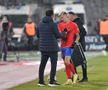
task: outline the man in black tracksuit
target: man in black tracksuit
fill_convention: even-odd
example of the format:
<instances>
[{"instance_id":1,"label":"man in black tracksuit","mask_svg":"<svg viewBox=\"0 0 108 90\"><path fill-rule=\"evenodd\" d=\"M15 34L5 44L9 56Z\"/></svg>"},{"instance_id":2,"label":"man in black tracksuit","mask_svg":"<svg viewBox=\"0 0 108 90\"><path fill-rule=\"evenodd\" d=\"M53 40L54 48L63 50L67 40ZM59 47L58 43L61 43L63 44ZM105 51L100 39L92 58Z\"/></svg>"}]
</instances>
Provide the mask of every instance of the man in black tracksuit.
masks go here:
<instances>
[{"instance_id":1,"label":"man in black tracksuit","mask_svg":"<svg viewBox=\"0 0 108 90\"><path fill-rule=\"evenodd\" d=\"M80 31L79 36L80 34L80 40L79 41L81 44L84 51L85 51L85 36L87 32L86 31L84 27L83 28L83 24L80 18L73 12L69 12L69 16L72 21L77 24ZM82 67L83 75L82 81L81 79L80 82L84 82L88 81L87 72L87 66L85 62L82 66L81 64ZM76 68L75 67L75 69L76 69ZM77 72L77 71L76 70L76 72Z\"/></svg>"},{"instance_id":2,"label":"man in black tracksuit","mask_svg":"<svg viewBox=\"0 0 108 90\"><path fill-rule=\"evenodd\" d=\"M7 57L8 47L9 39L11 39L13 34L14 34L12 26L12 23L8 20L7 16L3 16L3 18L1 24L1 31L0 35L1 33L0 38L1 36L0 41L0 54L1 52L0 57L3 58L3 61L7 61ZM3 52L3 56L2 54Z\"/></svg>"},{"instance_id":3,"label":"man in black tracksuit","mask_svg":"<svg viewBox=\"0 0 108 90\"><path fill-rule=\"evenodd\" d=\"M50 80L48 85L50 86L54 86L58 85L58 84L55 80L54 78L56 74L57 60L58 56L59 46L58 48L57 38L60 38L62 34L59 33L57 26L58 25L54 23L53 20L53 12L52 10L48 10L47 12L46 10L46 15L39 24L37 28L37 36L39 39L39 49L41 53L41 61L39 69L39 79L38 86L45 86L44 79L44 70L47 62L50 57L51 61L50 59L51 63L51 67L50 76Z\"/></svg>"}]
</instances>

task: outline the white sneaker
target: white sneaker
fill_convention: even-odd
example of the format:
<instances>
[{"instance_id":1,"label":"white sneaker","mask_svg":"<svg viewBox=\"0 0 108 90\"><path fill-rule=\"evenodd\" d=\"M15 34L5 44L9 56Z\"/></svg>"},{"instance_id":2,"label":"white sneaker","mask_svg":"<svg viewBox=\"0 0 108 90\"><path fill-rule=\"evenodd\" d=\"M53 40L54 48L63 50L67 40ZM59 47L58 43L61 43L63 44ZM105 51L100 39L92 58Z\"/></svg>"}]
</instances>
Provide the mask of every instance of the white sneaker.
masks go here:
<instances>
[{"instance_id":1,"label":"white sneaker","mask_svg":"<svg viewBox=\"0 0 108 90\"><path fill-rule=\"evenodd\" d=\"M69 79L62 85L72 85L73 83L71 79Z\"/></svg>"},{"instance_id":2,"label":"white sneaker","mask_svg":"<svg viewBox=\"0 0 108 90\"><path fill-rule=\"evenodd\" d=\"M75 74L73 76L73 83L76 83L78 78L78 76L79 75Z\"/></svg>"}]
</instances>

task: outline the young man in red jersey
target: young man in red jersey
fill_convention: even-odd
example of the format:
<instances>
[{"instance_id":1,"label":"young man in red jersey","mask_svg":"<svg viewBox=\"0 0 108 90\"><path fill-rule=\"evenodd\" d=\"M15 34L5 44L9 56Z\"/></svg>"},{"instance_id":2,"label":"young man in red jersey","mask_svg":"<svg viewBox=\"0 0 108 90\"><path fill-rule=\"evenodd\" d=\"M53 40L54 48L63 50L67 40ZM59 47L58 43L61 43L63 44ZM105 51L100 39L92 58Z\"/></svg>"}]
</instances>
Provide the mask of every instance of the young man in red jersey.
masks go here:
<instances>
[{"instance_id":1,"label":"young man in red jersey","mask_svg":"<svg viewBox=\"0 0 108 90\"><path fill-rule=\"evenodd\" d=\"M62 22L59 23L58 26L60 32L64 31L63 30L67 31L67 35L66 33L65 37L61 38L61 47L62 57L64 61L66 71L67 79L66 83L63 84L66 85L76 83L77 79L77 74L75 72L73 64L70 62L72 53L73 53L74 49L73 50L74 39L74 35L76 35L76 38L75 43L78 44L79 42L79 30L76 24L70 21L70 20L65 12L63 12L60 17L62 21ZM72 80L72 75L73 77L73 83Z\"/></svg>"}]
</instances>

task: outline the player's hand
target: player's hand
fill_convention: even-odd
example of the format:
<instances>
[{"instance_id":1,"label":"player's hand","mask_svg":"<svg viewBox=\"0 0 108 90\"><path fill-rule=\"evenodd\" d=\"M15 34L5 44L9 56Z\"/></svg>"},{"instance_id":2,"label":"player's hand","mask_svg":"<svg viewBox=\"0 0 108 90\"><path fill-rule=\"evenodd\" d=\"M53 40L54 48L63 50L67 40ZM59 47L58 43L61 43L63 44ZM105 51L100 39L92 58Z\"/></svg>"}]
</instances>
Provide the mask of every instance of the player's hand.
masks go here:
<instances>
[{"instance_id":1,"label":"player's hand","mask_svg":"<svg viewBox=\"0 0 108 90\"><path fill-rule=\"evenodd\" d=\"M65 37L66 39L67 33L66 31L62 31L61 34L61 35L64 39Z\"/></svg>"},{"instance_id":2,"label":"player's hand","mask_svg":"<svg viewBox=\"0 0 108 90\"><path fill-rule=\"evenodd\" d=\"M75 41L76 44L79 45L79 41Z\"/></svg>"}]
</instances>

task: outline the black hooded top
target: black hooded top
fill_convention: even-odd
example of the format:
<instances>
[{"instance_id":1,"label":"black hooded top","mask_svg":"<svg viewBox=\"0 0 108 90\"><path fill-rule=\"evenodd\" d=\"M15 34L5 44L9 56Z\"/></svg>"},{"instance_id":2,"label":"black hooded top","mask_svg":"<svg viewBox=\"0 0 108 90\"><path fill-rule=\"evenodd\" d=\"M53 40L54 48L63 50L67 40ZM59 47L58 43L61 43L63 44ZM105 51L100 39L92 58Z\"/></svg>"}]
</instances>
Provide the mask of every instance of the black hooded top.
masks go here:
<instances>
[{"instance_id":1,"label":"black hooded top","mask_svg":"<svg viewBox=\"0 0 108 90\"><path fill-rule=\"evenodd\" d=\"M48 16L45 16L39 24L37 28L37 35L39 38L39 50L42 51L47 51L52 52L60 50L59 49L57 41L57 38L61 38L59 37L61 36L58 30L58 28L56 24L54 23L52 18Z\"/></svg>"},{"instance_id":2,"label":"black hooded top","mask_svg":"<svg viewBox=\"0 0 108 90\"><path fill-rule=\"evenodd\" d=\"M73 22L77 24L80 32L79 34L80 36L80 42L83 41L85 36L87 32L86 31L80 18L76 18Z\"/></svg>"}]
</instances>

